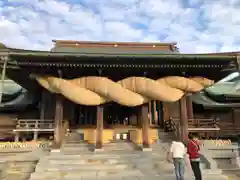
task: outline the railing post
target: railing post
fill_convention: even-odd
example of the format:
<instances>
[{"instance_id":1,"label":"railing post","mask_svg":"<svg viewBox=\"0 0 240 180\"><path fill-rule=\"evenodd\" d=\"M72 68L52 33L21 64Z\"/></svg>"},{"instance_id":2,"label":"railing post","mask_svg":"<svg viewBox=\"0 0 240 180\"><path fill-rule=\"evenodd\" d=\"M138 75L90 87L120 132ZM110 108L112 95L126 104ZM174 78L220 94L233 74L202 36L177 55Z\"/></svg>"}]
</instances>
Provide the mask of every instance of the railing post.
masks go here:
<instances>
[{"instance_id":1,"label":"railing post","mask_svg":"<svg viewBox=\"0 0 240 180\"><path fill-rule=\"evenodd\" d=\"M18 142L20 137L20 133L19 132L15 132L15 142Z\"/></svg>"},{"instance_id":2,"label":"railing post","mask_svg":"<svg viewBox=\"0 0 240 180\"><path fill-rule=\"evenodd\" d=\"M36 119L35 125L34 136L33 140L36 141L37 141L38 137L38 130L37 132L38 126L38 121Z\"/></svg>"}]
</instances>

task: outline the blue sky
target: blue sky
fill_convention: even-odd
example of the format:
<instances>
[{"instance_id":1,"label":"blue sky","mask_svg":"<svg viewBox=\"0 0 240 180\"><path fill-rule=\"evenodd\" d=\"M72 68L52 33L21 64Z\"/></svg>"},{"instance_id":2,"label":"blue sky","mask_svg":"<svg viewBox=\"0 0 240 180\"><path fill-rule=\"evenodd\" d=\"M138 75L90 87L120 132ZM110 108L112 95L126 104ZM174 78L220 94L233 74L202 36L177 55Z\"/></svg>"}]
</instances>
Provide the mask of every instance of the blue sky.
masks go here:
<instances>
[{"instance_id":1,"label":"blue sky","mask_svg":"<svg viewBox=\"0 0 240 180\"><path fill-rule=\"evenodd\" d=\"M177 42L181 52L186 53L192 53L240 51L240 0L0 0L0 42L12 47L39 50L48 50L53 46L52 39L77 40L108 41L161 42Z\"/></svg>"}]
</instances>

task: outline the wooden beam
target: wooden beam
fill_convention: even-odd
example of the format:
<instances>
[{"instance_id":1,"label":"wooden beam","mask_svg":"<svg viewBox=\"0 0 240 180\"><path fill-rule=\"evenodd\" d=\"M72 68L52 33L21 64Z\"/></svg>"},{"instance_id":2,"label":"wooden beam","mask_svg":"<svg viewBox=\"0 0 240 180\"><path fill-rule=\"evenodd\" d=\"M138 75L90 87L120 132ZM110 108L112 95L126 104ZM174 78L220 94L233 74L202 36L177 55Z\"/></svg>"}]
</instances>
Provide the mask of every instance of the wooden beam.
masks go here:
<instances>
[{"instance_id":1,"label":"wooden beam","mask_svg":"<svg viewBox=\"0 0 240 180\"><path fill-rule=\"evenodd\" d=\"M148 112L148 104L143 104L140 108L140 118L141 122L142 134L142 147L145 148L150 148L149 137L149 132L148 134L149 129L149 125Z\"/></svg>"},{"instance_id":2,"label":"wooden beam","mask_svg":"<svg viewBox=\"0 0 240 180\"><path fill-rule=\"evenodd\" d=\"M180 137L183 142L187 142L188 138L188 123L187 108L186 96L184 96L179 100L179 104L180 118Z\"/></svg>"},{"instance_id":3,"label":"wooden beam","mask_svg":"<svg viewBox=\"0 0 240 180\"><path fill-rule=\"evenodd\" d=\"M54 139L56 146L60 146L61 144L62 137L61 136L62 131L63 115L63 98L62 96L57 94L56 97L55 115L55 126L54 135Z\"/></svg>"},{"instance_id":4,"label":"wooden beam","mask_svg":"<svg viewBox=\"0 0 240 180\"><path fill-rule=\"evenodd\" d=\"M96 136L96 145L95 149L98 150L102 149L103 145L103 119L104 115L103 117L104 110L103 106L97 106L97 121Z\"/></svg>"}]
</instances>

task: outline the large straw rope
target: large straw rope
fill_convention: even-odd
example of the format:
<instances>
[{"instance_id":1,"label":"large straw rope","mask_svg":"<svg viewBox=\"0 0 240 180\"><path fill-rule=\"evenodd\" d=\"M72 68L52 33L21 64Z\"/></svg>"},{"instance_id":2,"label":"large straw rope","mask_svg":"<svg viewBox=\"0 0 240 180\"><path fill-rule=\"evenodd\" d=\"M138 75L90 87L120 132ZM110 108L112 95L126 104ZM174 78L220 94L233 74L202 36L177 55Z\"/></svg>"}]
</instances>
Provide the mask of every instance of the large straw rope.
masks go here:
<instances>
[{"instance_id":1,"label":"large straw rope","mask_svg":"<svg viewBox=\"0 0 240 180\"><path fill-rule=\"evenodd\" d=\"M39 83L41 85L48 90L53 93L57 93L61 94L70 100L78 104L87 105L99 105L111 101L113 101L119 104L127 106L137 106L147 102L151 100L158 100L166 102L173 102L179 100L187 92L191 93L200 91L204 88L213 84L213 81L202 77L198 77L188 78L176 76L170 76L162 78L155 80L149 78L143 77L131 77L115 82L105 77L92 76L84 77L68 80L60 78L52 77L46 77L34 76Z\"/></svg>"}]
</instances>

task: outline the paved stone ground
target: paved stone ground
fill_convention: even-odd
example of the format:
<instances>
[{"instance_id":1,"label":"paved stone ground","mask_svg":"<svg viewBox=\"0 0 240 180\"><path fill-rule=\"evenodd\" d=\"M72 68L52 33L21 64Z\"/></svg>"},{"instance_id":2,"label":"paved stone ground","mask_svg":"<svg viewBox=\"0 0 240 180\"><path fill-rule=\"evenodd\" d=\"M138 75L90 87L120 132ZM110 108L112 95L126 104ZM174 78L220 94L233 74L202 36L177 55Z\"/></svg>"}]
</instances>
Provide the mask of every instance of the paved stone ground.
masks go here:
<instances>
[{"instance_id":1,"label":"paved stone ground","mask_svg":"<svg viewBox=\"0 0 240 180\"><path fill-rule=\"evenodd\" d=\"M36 171L31 174L30 180L43 180L47 179L56 180L86 180L84 179L93 180L108 180L112 179L123 180L160 180L176 180L173 171L173 165L167 162L166 161L166 150L159 145L153 145L153 151L147 152L136 151L129 143L113 143L106 146L105 147L103 152L90 152L88 146L84 144L74 143L64 144L60 152L51 152L48 156L42 157L36 167ZM210 171L204 170L203 175L205 180L219 180L228 179L218 171ZM190 169L187 168L186 176L186 180L194 180Z\"/></svg>"},{"instance_id":2,"label":"paved stone ground","mask_svg":"<svg viewBox=\"0 0 240 180\"><path fill-rule=\"evenodd\" d=\"M46 156L47 151L45 151L41 149L36 149L29 152L19 152L3 153L1 154L0 165L1 174L0 179L5 180L25 180L29 179L30 176L35 170L36 165L38 161L41 157Z\"/></svg>"}]
</instances>

